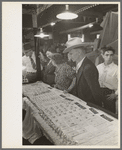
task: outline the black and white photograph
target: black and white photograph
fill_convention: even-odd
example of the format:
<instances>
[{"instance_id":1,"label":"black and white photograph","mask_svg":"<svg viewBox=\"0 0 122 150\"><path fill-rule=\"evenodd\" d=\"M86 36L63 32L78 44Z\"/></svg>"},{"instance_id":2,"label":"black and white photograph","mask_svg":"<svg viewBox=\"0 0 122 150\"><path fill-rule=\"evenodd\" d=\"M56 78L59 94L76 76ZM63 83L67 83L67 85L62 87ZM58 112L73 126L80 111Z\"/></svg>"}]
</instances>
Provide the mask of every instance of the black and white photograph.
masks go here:
<instances>
[{"instance_id":1,"label":"black and white photograph","mask_svg":"<svg viewBox=\"0 0 122 150\"><path fill-rule=\"evenodd\" d=\"M7 86L7 80L4 82L4 93L3 100L8 99L3 102L2 119L4 120L2 124L3 138L2 142L3 148L11 148L11 144L13 148L42 148L40 147L51 148L120 148L120 120L121 116L120 105L120 34L120 2L11 2L9 7L9 2L3 2L2 21L2 27L3 31L2 35L3 60L3 66L7 63L3 73L4 79L9 79L8 78L7 74L10 73L10 77L15 75L8 81L12 80L11 86ZM19 139L16 138L15 143L11 138L8 129L8 122L12 123L12 129L15 128L14 137L16 137L17 132L19 129ZM12 108L6 104L7 100L11 102ZM19 120L20 126L16 127L16 121ZM8 65L13 65L12 69L7 69ZM10 93L7 89L12 89L14 94ZM15 22L11 21L12 15L15 19ZM9 99L9 94L12 94L13 98ZM18 32L12 33L11 28L15 28L12 30ZM8 41L12 45L9 49ZM10 120L9 113L12 119L7 122L7 118ZM18 6L18 15L15 13ZM11 108L15 118L10 112ZM8 36L14 39L9 40ZM15 114L19 110L19 115ZM11 36L7 33L8 29ZM8 91L8 95L7 95L5 91ZM16 145L19 141L20 145ZM18 28L17 22L19 25L19 31ZM20 74L17 77L16 73ZM15 47L11 50L13 45Z\"/></svg>"}]
</instances>

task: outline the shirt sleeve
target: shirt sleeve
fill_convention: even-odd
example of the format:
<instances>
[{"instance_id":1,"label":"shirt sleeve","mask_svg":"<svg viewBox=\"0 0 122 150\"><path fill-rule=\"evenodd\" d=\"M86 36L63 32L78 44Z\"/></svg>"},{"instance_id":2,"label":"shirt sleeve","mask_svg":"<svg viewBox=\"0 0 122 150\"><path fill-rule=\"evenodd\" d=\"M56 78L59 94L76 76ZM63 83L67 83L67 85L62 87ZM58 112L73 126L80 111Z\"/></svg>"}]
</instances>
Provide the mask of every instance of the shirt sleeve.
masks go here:
<instances>
[{"instance_id":1,"label":"shirt sleeve","mask_svg":"<svg viewBox=\"0 0 122 150\"><path fill-rule=\"evenodd\" d=\"M25 57L23 55L22 60L22 66L26 66Z\"/></svg>"},{"instance_id":2,"label":"shirt sleeve","mask_svg":"<svg viewBox=\"0 0 122 150\"><path fill-rule=\"evenodd\" d=\"M118 86L118 66L117 69L115 73L115 76L117 83ZM118 87L117 90L115 92L116 95L118 95Z\"/></svg>"},{"instance_id":3,"label":"shirt sleeve","mask_svg":"<svg viewBox=\"0 0 122 150\"><path fill-rule=\"evenodd\" d=\"M102 77L103 75L101 73L103 69L102 70L102 65L101 64L97 66L96 66L98 73L98 80L101 88L103 84L103 78Z\"/></svg>"},{"instance_id":4,"label":"shirt sleeve","mask_svg":"<svg viewBox=\"0 0 122 150\"><path fill-rule=\"evenodd\" d=\"M99 71L100 65L97 65L96 67L99 73Z\"/></svg>"}]
</instances>

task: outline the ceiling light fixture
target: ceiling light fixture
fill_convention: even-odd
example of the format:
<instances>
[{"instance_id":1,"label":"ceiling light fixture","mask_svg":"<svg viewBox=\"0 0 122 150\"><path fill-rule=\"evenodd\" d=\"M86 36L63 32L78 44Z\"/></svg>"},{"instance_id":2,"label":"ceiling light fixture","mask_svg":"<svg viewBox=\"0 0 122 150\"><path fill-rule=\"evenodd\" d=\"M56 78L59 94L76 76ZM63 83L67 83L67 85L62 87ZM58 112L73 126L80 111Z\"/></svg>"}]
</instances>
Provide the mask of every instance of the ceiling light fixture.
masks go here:
<instances>
[{"instance_id":1,"label":"ceiling light fixture","mask_svg":"<svg viewBox=\"0 0 122 150\"><path fill-rule=\"evenodd\" d=\"M78 17L78 15L69 11L69 5L66 5L66 11L57 15L56 17L59 19L66 20L70 20L74 19Z\"/></svg>"},{"instance_id":2,"label":"ceiling light fixture","mask_svg":"<svg viewBox=\"0 0 122 150\"><path fill-rule=\"evenodd\" d=\"M40 33L36 35L33 36L43 38L50 36L46 34L45 34L42 29L41 27L40 29Z\"/></svg>"}]
</instances>

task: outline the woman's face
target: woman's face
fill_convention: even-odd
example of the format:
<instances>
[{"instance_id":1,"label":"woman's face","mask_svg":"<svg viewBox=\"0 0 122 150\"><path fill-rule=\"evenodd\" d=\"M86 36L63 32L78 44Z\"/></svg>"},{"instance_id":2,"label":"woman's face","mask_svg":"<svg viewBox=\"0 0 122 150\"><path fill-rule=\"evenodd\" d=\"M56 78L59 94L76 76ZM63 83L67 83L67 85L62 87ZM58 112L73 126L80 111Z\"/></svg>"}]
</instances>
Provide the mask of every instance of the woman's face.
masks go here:
<instances>
[{"instance_id":1,"label":"woman's face","mask_svg":"<svg viewBox=\"0 0 122 150\"><path fill-rule=\"evenodd\" d=\"M47 58L48 57L53 54L49 51L47 51L46 54Z\"/></svg>"}]
</instances>

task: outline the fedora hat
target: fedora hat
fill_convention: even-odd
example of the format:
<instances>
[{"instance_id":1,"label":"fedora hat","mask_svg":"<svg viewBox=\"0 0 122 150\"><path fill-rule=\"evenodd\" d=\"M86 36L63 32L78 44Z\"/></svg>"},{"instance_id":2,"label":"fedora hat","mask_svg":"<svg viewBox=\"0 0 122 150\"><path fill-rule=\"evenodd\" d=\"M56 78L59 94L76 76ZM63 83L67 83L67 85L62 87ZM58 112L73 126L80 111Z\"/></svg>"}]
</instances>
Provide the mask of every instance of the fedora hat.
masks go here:
<instances>
[{"instance_id":1,"label":"fedora hat","mask_svg":"<svg viewBox=\"0 0 122 150\"><path fill-rule=\"evenodd\" d=\"M30 44L28 43L26 44L24 44L23 47L24 47L24 51L28 51L32 50L32 48Z\"/></svg>"},{"instance_id":2,"label":"fedora hat","mask_svg":"<svg viewBox=\"0 0 122 150\"><path fill-rule=\"evenodd\" d=\"M75 38L72 38L66 42L65 46L68 47L62 52L65 53L66 53L75 48L83 46L83 47L87 47L88 46L93 45L93 42L92 44L88 42L84 42L84 44L81 40L81 38L77 37L73 37Z\"/></svg>"}]
</instances>

